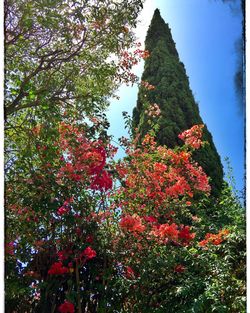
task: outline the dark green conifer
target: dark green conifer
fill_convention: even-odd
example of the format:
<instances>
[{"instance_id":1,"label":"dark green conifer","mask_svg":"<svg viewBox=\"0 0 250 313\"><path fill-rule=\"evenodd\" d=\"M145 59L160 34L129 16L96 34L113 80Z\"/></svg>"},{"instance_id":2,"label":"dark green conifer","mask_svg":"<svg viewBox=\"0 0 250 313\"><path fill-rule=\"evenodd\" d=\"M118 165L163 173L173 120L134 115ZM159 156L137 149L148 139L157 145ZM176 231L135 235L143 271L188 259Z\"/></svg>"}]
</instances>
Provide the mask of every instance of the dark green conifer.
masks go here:
<instances>
[{"instance_id":1,"label":"dark green conifer","mask_svg":"<svg viewBox=\"0 0 250 313\"><path fill-rule=\"evenodd\" d=\"M204 124L200 116L198 106L193 96L185 69L184 64L180 61L179 56L174 43L169 26L163 20L158 9L156 9L147 33L145 44L145 49L150 52L150 57L145 60L144 72L141 79L156 87L155 89L146 91L142 86L139 90L137 104L133 112L133 124L134 128L138 127L141 135L144 136L150 128L145 110L148 104L157 103L161 110L161 114L158 120L159 127L156 133L157 143L171 147L182 144L178 136L182 131L190 128L196 124ZM205 125L203 132L203 140L209 143L194 154L195 159L203 168L211 180L212 191L214 195L219 195L223 181L223 169L220 158L217 151L210 133Z\"/></svg>"}]
</instances>

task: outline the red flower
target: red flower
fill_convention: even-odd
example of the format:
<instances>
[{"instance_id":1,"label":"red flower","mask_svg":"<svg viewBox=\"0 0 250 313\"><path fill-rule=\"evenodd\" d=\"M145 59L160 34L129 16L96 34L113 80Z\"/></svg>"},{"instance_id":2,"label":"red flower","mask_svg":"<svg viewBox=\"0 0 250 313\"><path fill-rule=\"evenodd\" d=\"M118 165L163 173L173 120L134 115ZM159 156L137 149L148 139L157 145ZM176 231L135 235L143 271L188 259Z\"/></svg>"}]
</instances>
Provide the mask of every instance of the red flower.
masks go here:
<instances>
[{"instance_id":1,"label":"red flower","mask_svg":"<svg viewBox=\"0 0 250 313\"><path fill-rule=\"evenodd\" d=\"M145 226L141 224L141 218L139 216L135 215L132 216L128 215L124 217L123 217L120 222L120 227L127 231L132 231L143 232L145 230Z\"/></svg>"},{"instance_id":2,"label":"red flower","mask_svg":"<svg viewBox=\"0 0 250 313\"><path fill-rule=\"evenodd\" d=\"M57 254L60 261L62 261L67 260L72 253L72 250L68 249L66 249L64 250L58 251Z\"/></svg>"},{"instance_id":3,"label":"red flower","mask_svg":"<svg viewBox=\"0 0 250 313\"><path fill-rule=\"evenodd\" d=\"M66 214L69 210L63 206L61 207L57 210L57 214L62 216L62 215Z\"/></svg>"},{"instance_id":4,"label":"red flower","mask_svg":"<svg viewBox=\"0 0 250 313\"><path fill-rule=\"evenodd\" d=\"M7 243L5 248L6 254L10 255L14 255L15 246L15 242L14 241L10 241L12 242Z\"/></svg>"},{"instance_id":5,"label":"red flower","mask_svg":"<svg viewBox=\"0 0 250 313\"><path fill-rule=\"evenodd\" d=\"M157 223L157 219L155 217L151 216L145 216L143 217L146 222L151 223Z\"/></svg>"},{"instance_id":6,"label":"red flower","mask_svg":"<svg viewBox=\"0 0 250 313\"><path fill-rule=\"evenodd\" d=\"M92 234L88 235L87 234L86 241L86 242L91 243L93 242L94 238Z\"/></svg>"},{"instance_id":7,"label":"red flower","mask_svg":"<svg viewBox=\"0 0 250 313\"><path fill-rule=\"evenodd\" d=\"M203 240L199 242L199 246L204 247L206 245L208 241L207 240Z\"/></svg>"},{"instance_id":8,"label":"red flower","mask_svg":"<svg viewBox=\"0 0 250 313\"><path fill-rule=\"evenodd\" d=\"M71 302L67 301L64 302L64 303L60 305L58 309L60 313L74 313L75 311L74 306Z\"/></svg>"},{"instance_id":9,"label":"red flower","mask_svg":"<svg viewBox=\"0 0 250 313\"><path fill-rule=\"evenodd\" d=\"M95 175L90 187L91 189L96 190L103 190L107 191L107 190L112 188L112 180L110 176L106 171L102 171L101 174L99 174Z\"/></svg>"},{"instance_id":10,"label":"red flower","mask_svg":"<svg viewBox=\"0 0 250 313\"><path fill-rule=\"evenodd\" d=\"M195 233L190 233L190 227L188 226L183 226L185 227L181 229L179 233L179 239L180 237L183 241L183 244L186 245L188 245L191 240L194 239L195 235Z\"/></svg>"},{"instance_id":11,"label":"red flower","mask_svg":"<svg viewBox=\"0 0 250 313\"><path fill-rule=\"evenodd\" d=\"M60 251L57 253L59 260L63 261L67 259L68 257L67 258L65 250L61 250L63 251Z\"/></svg>"},{"instance_id":12,"label":"red flower","mask_svg":"<svg viewBox=\"0 0 250 313\"><path fill-rule=\"evenodd\" d=\"M92 247L88 247L81 253L81 257L86 258L84 259L89 260L95 257L96 257L96 251L91 248Z\"/></svg>"},{"instance_id":13,"label":"red flower","mask_svg":"<svg viewBox=\"0 0 250 313\"><path fill-rule=\"evenodd\" d=\"M62 262L54 262L56 263L52 264L51 268L49 269L48 274L53 275L62 275L69 272L68 268L63 266Z\"/></svg>"},{"instance_id":14,"label":"red flower","mask_svg":"<svg viewBox=\"0 0 250 313\"><path fill-rule=\"evenodd\" d=\"M126 266L125 269L125 271L124 276L128 279L135 279L135 274L133 270L130 266Z\"/></svg>"},{"instance_id":15,"label":"red flower","mask_svg":"<svg viewBox=\"0 0 250 313\"><path fill-rule=\"evenodd\" d=\"M180 264L178 265L176 265L174 269L174 271L180 273L184 272L186 268L182 265Z\"/></svg>"},{"instance_id":16,"label":"red flower","mask_svg":"<svg viewBox=\"0 0 250 313\"><path fill-rule=\"evenodd\" d=\"M154 170L158 172L165 172L167 170L167 166L166 165L162 163L157 162L155 163L154 164Z\"/></svg>"},{"instance_id":17,"label":"red flower","mask_svg":"<svg viewBox=\"0 0 250 313\"><path fill-rule=\"evenodd\" d=\"M106 152L104 148L103 147L100 147L92 149L92 151L86 154L87 158L88 158L91 160L90 171L91 174L96 174L100 172L103 168L105 164L106 160Z\"/></svg>"},{"instance_id":18,"label":"red flower","mask_svg":"<svg viewBox=\"0 0 250 313\"><path fill-rule=\"evenodd\" d=\"M76 233L79 237L80 236L82 235L82 231L78 226L76 229Z\"/></svg>"}]
</instances>

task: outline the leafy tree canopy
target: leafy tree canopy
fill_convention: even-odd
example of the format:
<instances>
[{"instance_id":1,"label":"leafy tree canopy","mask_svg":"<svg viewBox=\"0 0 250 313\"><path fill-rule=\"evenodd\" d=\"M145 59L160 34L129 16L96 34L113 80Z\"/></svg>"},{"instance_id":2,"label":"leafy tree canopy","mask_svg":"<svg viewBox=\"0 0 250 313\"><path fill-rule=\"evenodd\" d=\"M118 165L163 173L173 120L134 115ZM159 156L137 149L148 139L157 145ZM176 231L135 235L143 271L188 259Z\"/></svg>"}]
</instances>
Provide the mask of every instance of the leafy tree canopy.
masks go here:
<instances>
[{"instance_id":1,"label":"leafy tree canopy","mask_svg":"<svg viewBox=\"0 0 250 313\"><path fill-rule=\"evenodd\" d=\"M119 56L122 49L129 48L132 42L133 35L130 29L135 25L135 20L142 6L142 2L137 0L125 1L71 1L57 0L19 1L5 0L5 70L6 74L5 85L5 113L7 117L26 108L34 108L39 106L53 111L59 108L70 108L74 106L80 111L93 111L93 107L98 108L106 107L104 97L110 96L119 82L117 63L112 55Z\"/></svg>"}]
</instances>

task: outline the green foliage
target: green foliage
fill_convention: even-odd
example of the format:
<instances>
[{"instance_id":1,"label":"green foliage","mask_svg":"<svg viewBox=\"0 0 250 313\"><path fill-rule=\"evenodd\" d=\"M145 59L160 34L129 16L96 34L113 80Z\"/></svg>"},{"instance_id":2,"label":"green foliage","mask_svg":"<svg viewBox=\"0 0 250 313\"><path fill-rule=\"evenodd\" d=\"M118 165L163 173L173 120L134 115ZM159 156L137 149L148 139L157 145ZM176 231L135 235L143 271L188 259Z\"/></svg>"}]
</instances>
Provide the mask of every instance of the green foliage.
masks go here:
<instances>
[{"instance_id":1,"label":"green foliage","mask_svg":"<svg viewBox=\"0 0 250 313\"><path fill-rule=\"evenodd\" d=\"M58 128L61 122L74 123L79 120L84 126L84 133L93 140L108 141L107 134L108 123L103 114L104 109L108 107L108 100L123 81L123 73L119 64L121 53L134 45L134 35L132 29L135 25L138 14L142 7L142 0L120 1L69 1L59 0L19 1L7 0L5 6L5 144L6 234L5 239L6 243L15 242L20 252L15 256L6 254L6 312L52 312L56 301L64 302L65 296L62 291L57 300L53 292L57 287L48 281L47 272L52 263L55 246L53 241L58 235L58 227L56 231L50 214L59 207L59 203L74 194L78 193L79 208L84 208L87 214L99 207L100 195L96 197L96 202L91 201L89 194L79 186L72 189L67 183L57 184L55 174L59 166L57 150ZM93 288L99 288L106 306L108 296L103 284L97 283L92 286L93 277L83 271L79 274ZM37 280L30 273L26 276L28 269L39 274L41 297L40 303L34 299L35 288L30 284ZM37 251L33 244L35 239L47 241L44 251ZM103 258L96 264L89 270L94 276L97 269L103 268ZM71 290L67 297L76 304L76 290ZM67 241L73 234L65 229L63 240ZM83 231L95 230L92 224L88 223ZM97 126L89 121L93 116L98 120ZM25 208L29 211L32 206L31 215L19 210ZM106 252L107 246L100 244ZM14 204L15 210L9 209ZM61 234L63 226L59 227ZM87 293L86 298L92 296Z\"/></svg>"},{"instance_id":2,"label":"green foliage","mask_svg":"<svg viewBox=\"0 0 250 313\"><path fill-rule=\"evenodd\" d=\"M178 53L176 50L169 26L163 20L158 9L155 12L148 30L145 42L145 47L150 53L150 57L145 60L145 64L144 71L142 75L142 81L146 81L154 86L155 89L146 91L141 87L138 94L137 105L133 112L133 122L134 128L138 128L142 137L149 131L150 127L143 117L145 109L145 103L148 102L152 104L155 103L159 105L161 113L157 122L159 126L156 136L157 140L160 145L164 144L171 148L182 143L177 137L183 130L191 128L194 124L204 124L200 116L198 106L194 99L183 63L179 59ZM202 166L206 173L211 179L212 191L213 195L219 195L223 181L223 172L222 165L211 135L206 126L203 138L208 144L195 153L195 160Z\"/></svg>"},{"instance_id":3,"label":"green foliage","mask_svg":"<svg viewBox=\"0 0 250 313\"><path fill-rule=\"evenodd\" d=\"M134 46L134 35L131 28L135 26L137 16L142 6L142 1L138 0L117 3L113 0L103 1L69 1L59 0L19 1L6 0L5 5L5 136L5 166L7 174L13 173L16 162L27 164L26 157L37 153L37 149L33 145L30 136L33 128L42 123L49 131L53 132L61 121L85 120L94 116L99 118L103 111L108 105L108 98L113 96L116 89L123 80L122 73L119 63L122 51ZM42 145L51 145L45 136L40 140ZM33 165L29 164L25 169L29 171Z\"/></svg>"},{"instance_id":4,"label":"green foliage","mask_svg":"<svg viewBox=\"0 0 250 313\"><path fill-rule=\"evenodd\" d=\"M105 1L70 1L58 0L54 1L42 0L37 1L7 0L5 4L5 69L6 73L5 82L5 113L6 117L29 108L35 108L40 107L61 113L74 107L76 111L92 111L93 107L98 108L104 108L107 104L104 98L112 95L114 90L118 85L119 81L117 63L109 57L119 54L121 50L130 47L133 39L133 34L129 28L134 27L137 15L142 6L142 2L138 0L117 3L113 0Z\"/></svg>"},{"instance_id":5,"label":"green foliage","mask_svg":"<svg viewBox=\"0 0 250 313\"><path fill-rule=\"evenodd\" d=\"M193 229L196 233L197 239L204 238L205 233L210 232L215 233L224 228L229 229L229 234L226 240L219 245L209 245L205 248L198 246L187 247L185 249L169 246L154 248L148 251L148 254L140 265L140 273L143 273L138 281L135 281L130 295L136 304L134 308L133 312L151 312L155 313L166 312L191 313L230 312L234 313L241 312L246 312L246 249L245 218L242 205L237 200L228 186L224 186L221 197L216 200L218 200L211 208L211 212L216 212L210 219L204 211L209 201L205 198L198 200L194 210L199 217L198 221L194 224ZM177 262L185 266L185 270L182 274L173 272L169 275L170 270L174 268ZM182 221L185 212L182 211ZM129 308L123 312L130 312Z\"/></svg>"},{"instance_id":6,"label":"green foliage","mask_svg":"<svg viewBox=\"0 0 250 313\"><path fill-rule=\"evenodd\" d=\"M220 197L214 202L206 200L197 205L197 211L200 218L200 225L197 229L197 234L201 235L210 232L214 233L221 229L229 229L229 234L226 241L220 245L216 246L211 246L207 249L189 249L190 256L197 255L196 266L197 270L194 272L191 270L186 289L190 297L193 301L188 312L246 312L246 250L245 215L244 209L241 204L228 185L224 184Z\"/></svg>"}]
</instances>

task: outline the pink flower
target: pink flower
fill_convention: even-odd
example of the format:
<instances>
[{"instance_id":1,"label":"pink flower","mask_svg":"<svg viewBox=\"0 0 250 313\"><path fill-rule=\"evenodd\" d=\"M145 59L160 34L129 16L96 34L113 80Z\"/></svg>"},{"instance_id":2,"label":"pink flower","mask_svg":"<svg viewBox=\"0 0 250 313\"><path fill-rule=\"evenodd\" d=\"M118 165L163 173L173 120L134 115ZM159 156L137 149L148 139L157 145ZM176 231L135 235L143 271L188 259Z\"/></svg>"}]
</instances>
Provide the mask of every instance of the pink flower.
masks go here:
<instances>
[{"instance_id":1,"label":"pink flower","mask_svg":"<svg viewBox=\"0 0 250 313\"><path fill-rule=\"evenodd\" d=\"M202 125L195 125L190 129L186 130L177 136L186 143L185 144L195 149L199 149L202 143L201 139L202 135L202 130L204 126L204 125L200 124Z\"/></svg>"}]
</instances>

